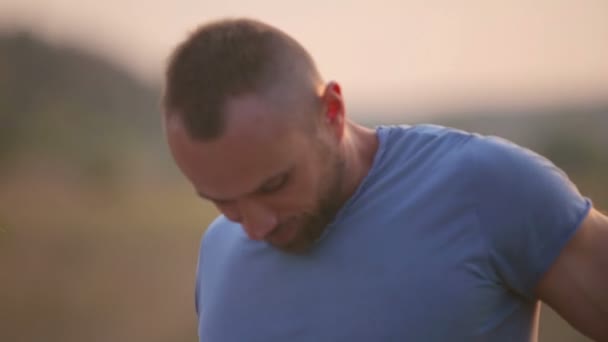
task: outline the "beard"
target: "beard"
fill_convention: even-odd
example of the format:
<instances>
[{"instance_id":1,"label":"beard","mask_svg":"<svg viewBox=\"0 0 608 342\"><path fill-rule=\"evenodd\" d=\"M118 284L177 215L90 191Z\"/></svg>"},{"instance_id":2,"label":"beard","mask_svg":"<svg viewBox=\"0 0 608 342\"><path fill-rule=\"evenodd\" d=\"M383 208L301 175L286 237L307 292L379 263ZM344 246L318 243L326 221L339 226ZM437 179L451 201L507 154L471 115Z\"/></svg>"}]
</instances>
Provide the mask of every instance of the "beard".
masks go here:
<instances>
[{"instance_id":1,"label":"beard","mask_svg":"<svg viewBox=\"0 0 608 342\"><path fill-rule=\"evenodd\" d=\"M321 183L318 191L319 195L316 203L316 209L296 215L279 225L276 230L277 234L285 230L294 230L294 237L284 244L280 244L272 242L272 234L266 242L287 253L294 254L303 254L309 251L323 235L329 225L333 220L345 201L342 196L344 187L345 161L335 153L331 153L325 149L323 159L329 166L321 179L327 180Z\"/></svg>"}]
</instances>

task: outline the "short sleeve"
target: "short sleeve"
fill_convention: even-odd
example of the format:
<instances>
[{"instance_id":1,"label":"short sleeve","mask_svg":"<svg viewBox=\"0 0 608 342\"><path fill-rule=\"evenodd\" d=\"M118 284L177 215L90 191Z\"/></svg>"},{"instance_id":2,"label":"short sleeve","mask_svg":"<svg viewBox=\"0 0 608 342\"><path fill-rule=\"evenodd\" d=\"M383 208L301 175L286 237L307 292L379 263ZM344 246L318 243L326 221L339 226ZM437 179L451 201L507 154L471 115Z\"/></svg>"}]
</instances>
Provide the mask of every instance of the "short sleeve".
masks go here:
<instances>
[{"instance_id":1,"label":"short sleeve","mask_svg":"<svg viewBox=\"0 0 608 342\"><path fill-rule=\"evenodd\" d=\"M548 270L588 213L591 206L590 200L582 196L566 174L547 159L531 151L499 138L478 136L471 140L471 164L477 213L482 233L486 239L491 268L495 272L494 276L508 288L531 300L535 299L534 290L542 275Z\"/></svg>"}]
</instances>

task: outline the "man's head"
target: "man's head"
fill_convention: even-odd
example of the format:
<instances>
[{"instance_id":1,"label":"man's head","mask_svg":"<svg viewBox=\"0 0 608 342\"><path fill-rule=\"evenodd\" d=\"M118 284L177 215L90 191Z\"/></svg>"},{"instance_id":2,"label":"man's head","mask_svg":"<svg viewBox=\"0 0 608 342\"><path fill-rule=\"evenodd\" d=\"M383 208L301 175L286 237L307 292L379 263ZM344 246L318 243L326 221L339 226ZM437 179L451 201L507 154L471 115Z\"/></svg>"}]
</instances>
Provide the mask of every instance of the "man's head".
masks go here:
<instances>
[{"instance_id":1,"label":"man's head","mask_svg":"<svg viewBox=\"0 0 608 342\"><path fill-rule=\"evenodd\" d=\"M209 140L219 137L225 128L226 119L225 108L230 100L241 95L254 93L270 97L279 104L289 108L295 103L310 107L319 104L317 95L323 84L322 80L311 57L301 45L280 30L257 21L244 19L216 21L201 27L175 50L166 72L166 87L163 102L166 112L178 112L193 138L200 140ZM294 113L285 113L294 117Z\"/></svg>"},{"instance_id":2,"label":"man's head","mask_svg":"<svg viewBox=\"0 0 608 342\"><path fill-rule=\"evenodd\" d=\"M168 65L164 103L164 119L169 146L177 164L201 196L212 201L228 219L240 223L251 238L264 240L288 252L303 252L317 240L342 203L345 163L341 144L344 132L344 108L339 86L334 82L324 85L311 57L296 41L277 29L256 21L241 19L216 22L201 27L176 49Z\"/></svg>"}]
</instances>

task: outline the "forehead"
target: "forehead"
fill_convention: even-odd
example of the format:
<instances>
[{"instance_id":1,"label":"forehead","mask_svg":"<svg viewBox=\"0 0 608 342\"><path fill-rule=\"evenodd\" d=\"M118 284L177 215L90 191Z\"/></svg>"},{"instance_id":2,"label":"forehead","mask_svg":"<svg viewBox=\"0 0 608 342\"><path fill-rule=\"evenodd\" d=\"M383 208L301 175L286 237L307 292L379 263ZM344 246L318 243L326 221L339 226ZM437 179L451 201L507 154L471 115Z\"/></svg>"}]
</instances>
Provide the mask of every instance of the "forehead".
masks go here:
<instances>
[{"instance_id":1,"label":"forehead","mask_svg":"<svg viewBox=\"0 0 608 342\"><path fill-rule=\"evenodd\" d=\"M225 130L219 138L205 142L197 141L190 138L180 120L167 120L167 133L170 147L177 164L198 191L216 198L232 198L254 190L270 177L292 166L297 158L309 145L310 135L304 133L305 129L290 119L291 113L281 113L278 108L256 96L242 96L228 102L225 110L226 120Z\"/></svg>"}]
</instances>

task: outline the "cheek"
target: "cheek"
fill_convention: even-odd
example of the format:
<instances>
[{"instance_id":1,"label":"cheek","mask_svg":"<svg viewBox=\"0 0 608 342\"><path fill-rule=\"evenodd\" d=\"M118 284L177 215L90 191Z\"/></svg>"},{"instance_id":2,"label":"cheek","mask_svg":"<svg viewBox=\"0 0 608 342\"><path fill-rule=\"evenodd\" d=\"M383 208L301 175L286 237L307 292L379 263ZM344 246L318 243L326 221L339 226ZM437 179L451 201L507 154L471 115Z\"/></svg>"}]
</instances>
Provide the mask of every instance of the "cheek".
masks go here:
<instances>
[{"instance_id":1,"label":"cheek","mask_svg":"<svg viewBox=\"0 0 608 342\"><path fill-rule=\"evenodd\" d=\"M305 177L305 178L295 180L276 196L268 199L269 200L268 204L275 208L281 217L288 217L305 212L309 212L316 209L318 200L318 185L315 179L310 177Z\"/></svg>"}]
</instances>

